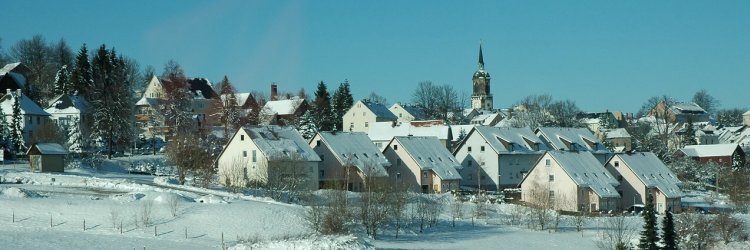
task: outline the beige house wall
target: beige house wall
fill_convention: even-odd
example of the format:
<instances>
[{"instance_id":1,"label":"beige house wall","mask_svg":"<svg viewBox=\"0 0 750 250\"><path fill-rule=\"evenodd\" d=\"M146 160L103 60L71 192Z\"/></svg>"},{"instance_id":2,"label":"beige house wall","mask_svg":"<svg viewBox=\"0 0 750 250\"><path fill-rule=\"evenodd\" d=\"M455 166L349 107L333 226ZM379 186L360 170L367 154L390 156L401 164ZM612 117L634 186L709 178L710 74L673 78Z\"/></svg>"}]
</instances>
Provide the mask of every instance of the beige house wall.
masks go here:
<instances>
[{"instance_id":1,"label":"beige house wall","mask_svg":"<svg viewBox=\"0 0 750 250\"><path fill-rule=\"evenodd\" d=\"M156 76L153 76L149 82L144 92L143 97L152 98L165 98L165 91L161 83Z\"/></svg>"},{"instance_id":2,"label":"beige house wall","mask_svg":"<svg viewBox=\"0 0 750 250\"><path fill-rule=\"evenodd\" d=\"M750 126L750 114L747 114L743 115L743 124L746 126ZM750 112L749 110L748 112Z\"/></svg>"},{"instance_id":3,"label":"beige house wall","mask_svg":"<svg viewBox=\"0 0 750 250\"><path fill-rule=\"evenodd\" d=\"M421 170L415 159L405 151L398 142L394 140L383 152L384 156L388 159L392 166L388 168L389 177L392 181L406 185L409 191L418 192L437 193L446 192L453 189L458 189L459 180L451 180L443 181L437 174L430 170ZM426 185L426 190L422 188ZM395 144L396 149L393 148Z\"/></svg>"},{"instance_id":4,"label":"beige house wall","mask_svg":"<svg viewBox=\"0 0 750 250\"><path fill-rule=\"evenodd\" d=\"M347 111L343 118L343 131L363 132L367 133L369 130L369 125L377 121L376 116L367 106L360 101L358 101Z\"/></svg>"},{"instance_id":5,"label":"beige house wall","mask_svg":"<svg viewBox=\"0 0 750 250\"><path fill-rule=\"evenodd\" d=\"M409 122L415 120L415 117L413 116L408 112L398 103L392 105L389 109L397 118L398 123L399 122Z\"/></svg>"},{"instance_id":6,"label":"beige house wall","mask_svg":"<svg viewBox=\"0 0 750 250\"><path fill-rule=\"evenodd\" d=\"M470 135L462 145L454 154L458 162L460 162L463 168L459 172L462 178L461 185L479 188L485 190L498 190L500 185L499 166L499 161L497 153L495 152L479 133L471 133Z\"/></svg>"},{"instance_id":7,"label":"beige house wall","mask_svg":"<svg viewBox=\"0 0 750 250\"><path fill-rule=\"evenodd\" d=\"M673 212L677 212L681 211L681 198L667 198L662 192L655 188L647 188L645 184L637 177L635 172L623 161L619 155L615 155L606 165L605 168L620 182L620 186L616 188L621 195L618 208L625 210L636 204L645 205L646 201L647 195L654 195L654 207L658 213L663 213L671 208Z\"/></svg>"},{"instance_id":8,"label":"beige house wall","mask_svg":"<svg viewBox=\"0 0 750 250\"><path fill-rule=\"evenodd\" d=\"M310 145L322 161L319 162L317 174L318 180L318 188L345 188L348 190L358 192L364 187L364 176L355 166L344 167L344 165L331 151L329 147L325 146L325 142L321 140L320 135L316 135L310 142Z\"/></svg>"}]
</instances>

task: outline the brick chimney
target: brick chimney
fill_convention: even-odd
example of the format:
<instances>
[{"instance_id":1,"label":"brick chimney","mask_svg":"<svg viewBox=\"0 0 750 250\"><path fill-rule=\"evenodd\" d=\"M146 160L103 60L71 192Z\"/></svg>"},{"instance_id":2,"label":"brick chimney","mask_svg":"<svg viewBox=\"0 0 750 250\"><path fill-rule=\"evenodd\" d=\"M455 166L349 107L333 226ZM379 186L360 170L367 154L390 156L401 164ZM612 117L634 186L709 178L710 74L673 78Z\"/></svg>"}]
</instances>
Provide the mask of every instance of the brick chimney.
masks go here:
<instances>
[{"instance_id":1,"label":"brick chimney","mask_svg":"<svg viewBox=\"0 0 750 250\"><path fill-rule=\"evenodd\" d=\"M277 84L276 83L272 83L271 86L271 100L277 100L278 92Z\"/></svg>"}]
</instances>

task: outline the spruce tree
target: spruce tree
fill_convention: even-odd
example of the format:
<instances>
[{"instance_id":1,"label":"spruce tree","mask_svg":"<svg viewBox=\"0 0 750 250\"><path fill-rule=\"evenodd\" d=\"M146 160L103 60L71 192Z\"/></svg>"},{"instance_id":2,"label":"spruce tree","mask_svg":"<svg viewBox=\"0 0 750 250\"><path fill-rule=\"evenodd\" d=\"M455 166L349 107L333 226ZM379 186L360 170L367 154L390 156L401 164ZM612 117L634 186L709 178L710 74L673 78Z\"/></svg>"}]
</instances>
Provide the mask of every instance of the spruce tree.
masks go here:
<instances>
[{"instance_id":1,"label":"spruce tree","mask_svg":"<svg viewBox=\"0 0 750 250\"><path fill-rule=\"evenodd\" d=\"M298 119L297 120L295 126L298 132L307 140L311 139L313 137L317 134L318 131L314 121L314 119L309 109L308 111L304 113L305 114Z\"/></svg>"},{"instance_id":2,"label":"spruce tree","mask_svg":"<svg viewBox=\"0 0 750 250\"><path fill-rule=\"evenodd\" d=\"M68 139L66 144L69 152L74 153L82 153L82 136L80 130L80 122L78 118L74 118L71 125L68 127L67 132Z\"/></svg>"},{"instance_id":3,"label":"spruce tree","mask_svg":"<svg viewBox=\"0 0 750 250\"><path fill-rule=\"evenodd\" d=\"M224 129L224 134L228 135L240 126L241 126L240 121L241 116L238 102L235 88L228 79L226 75L219 84L220 104L217 108L217 117Z\"/></svg>"},{"instance_id":4,"label":"spruce tree","mask_svg":"<svg viewBox=\"0 0 750 250\"><path fill-rule=\"evenodd\" d=\"M643 230L641 234L639 245L638 244L639 249L650 250L655 250L659 249L656 242L659 242L659 237L657 231L657 222L656 213L654 207L653 195L646 195L648 196L646 204L643 213L644 223Z\"/></svg>"},{"instance_id":5,"label":"spruce tree","mask_svg":"<svg viewBox=\"0 0 750 250\"><path fill-rule=\"evenodd\" d=\"M0 148L2 148L8 150L11 148L10 143L11 134L10 131L10 123L9 125L6 119L6 116L3 111L1 107L0 109ZM0 154L4 153L0 151Z\"/></svg>"},{"instance_id":6,"label":"spruce tree","mask_svg":"<svg viewBox=\"0 0 750 250\"><path fill-rule=\"evenodd\" d=\"M688 115L686 119L686 121L685 126L686 126L684 138L684 144L687 145L693 145L697 144L695 135L696 131L695 132L692 116Z\"/></svg>"},{"instance_id":7,"label":"spruce tree","mask_svg":"<svg viewBox=\"0 0 750 250\"><path fill-rule=\"evenodd\" d=\"M338 87L333 96L332 105L333 113L335 116L335 130L339 131L343 130L343 117L345 113L350 109L353 104L353 99L352 95L350 91L350 85L347 79Z\"/></svg>"},{"instance_id":8,"label":"spruce tree","mask_svg":"<svg viewBox=\"0 0 750 250\"><path fill-rule=\"evenodd\" d=\"M12 152L16 153L20 152L24 149L24 145L23 132L21 125L24 121L23 116L21 112L20 105L20 98L17 94L11 93L13 100L12 110L11 133L10 138L12 146Z\"/></svg>"},{"instance_id":9,"label":"spruce tree","mask_svg":"<svg viewBox=\"0 0 750 250\"><path fill-rule=\"evenodd\" d=\"M93 83L92 68L89 58L88 51L84 43L76 57L75 66L71 74L70 79L71 86L68 89L73 93L78 93L78 95L84 96L88 101L92 100L88 92L93 87Z\"/></svg>"},{"instance_id":10,"label":"spruce tree","mask_svg":"<svg viewBox=\"0 0 750 250\"><path fill-rule=\"evenodd\" d=\"M56 73L54 85L55 95L66 94L68 94L68 90L71 86L70 85L70 74L67 68L67 65L63 65L60 70Z\"/></svg>"},{"instance_id":11,"label":"spruce tree","mask_svg":"<svg viewBox=\"0 0 750 250\"><path fill-rule=\"evenodd\" d=\"M667 212L663 220L662 235L663 245L662 249L667 250L678 250L677 241L677 236L675 231L673 217L671 212Z\"/></svg>"},{"instance_id":12,"label":"spruce tree","mask_svg":"<svg viewBox=\"0 0 750 250\"><path fill-rule=\"evenodd\" d=\"M316 127L321 131L332 131L334 128L334 115L332 110L331 101L331 97L328 91L325 83L322 80L318 85L318 87L315 93L315 100L313 110L313 117L316 123Z\"/></svg>"}]
</instances>

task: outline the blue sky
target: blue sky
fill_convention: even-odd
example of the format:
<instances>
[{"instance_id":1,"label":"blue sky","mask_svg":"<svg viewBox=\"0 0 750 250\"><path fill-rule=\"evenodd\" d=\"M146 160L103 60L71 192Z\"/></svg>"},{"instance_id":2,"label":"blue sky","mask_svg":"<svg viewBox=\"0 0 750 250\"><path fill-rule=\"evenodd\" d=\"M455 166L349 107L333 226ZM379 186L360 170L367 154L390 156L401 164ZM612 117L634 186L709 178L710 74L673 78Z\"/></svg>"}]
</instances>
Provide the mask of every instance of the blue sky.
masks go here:
<instances>
[{"instance_id":1,"label":"blue sky","mask_svg":"<svg viewBox=\"0 0 750 250\"><path fill-rule=\"evenodd\" d=\"M479 40L483 41L486 69L491 75L496 108L507 107L529 94L550 94L556 99L571 99L586 111L619 110L634 113L648 97L664 94L688 101L697 90L704 88L722 102L722 108L750 107L750 1L331 1L162 1L158 0L108 1L4 1L0 21L5 24L0 34L4 51L18 40L41 34L52 42L64 37L76 51L83 42L93 48L104 43L135 59L143 66L153 65L159 72L170 58L178 61L189 75L218 81L226 74L240 91L256 90L269 92L271 82L278 82L280 90L295 93L303 86L310 95L322 79L332 89L345 79L350 80L355 99L362 98L374 91L392 101L408 102L418 82L428 80L438 84L450 84L460 91L470 95L472 74L476 69Z\"/></svg>"}]
</instances>

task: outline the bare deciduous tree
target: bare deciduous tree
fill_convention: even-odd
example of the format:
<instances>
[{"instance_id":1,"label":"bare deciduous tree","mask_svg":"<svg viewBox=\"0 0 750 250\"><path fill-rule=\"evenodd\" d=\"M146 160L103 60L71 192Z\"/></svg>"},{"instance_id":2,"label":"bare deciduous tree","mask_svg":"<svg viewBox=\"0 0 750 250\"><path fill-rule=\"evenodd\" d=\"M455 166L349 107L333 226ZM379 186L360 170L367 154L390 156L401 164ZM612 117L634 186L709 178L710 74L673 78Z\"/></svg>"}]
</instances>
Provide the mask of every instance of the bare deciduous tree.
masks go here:
<instances>
[{"instance_id":1,"label":"bare deciduous tree","mask_svg":"<svg viewBox=\"0 0 750 250\"><path fill-rule=\"evenodd\" d=\"M632 249L630 241L635 238L636 232L634 223L626 216L621 214L611 217L602 217L603 223L603 229L598 235L598 239L596 242L597 247L603 250L616 249Z\"/></svg>"}]
</instances>

